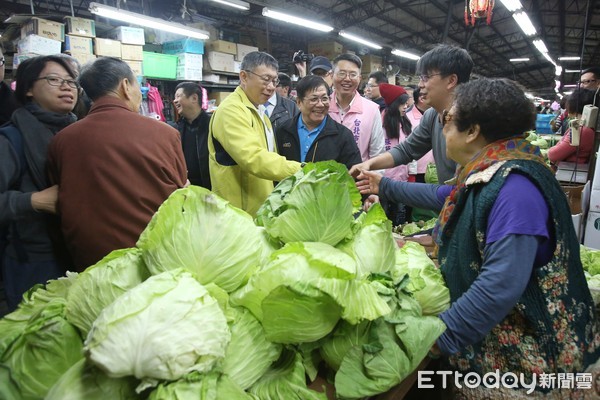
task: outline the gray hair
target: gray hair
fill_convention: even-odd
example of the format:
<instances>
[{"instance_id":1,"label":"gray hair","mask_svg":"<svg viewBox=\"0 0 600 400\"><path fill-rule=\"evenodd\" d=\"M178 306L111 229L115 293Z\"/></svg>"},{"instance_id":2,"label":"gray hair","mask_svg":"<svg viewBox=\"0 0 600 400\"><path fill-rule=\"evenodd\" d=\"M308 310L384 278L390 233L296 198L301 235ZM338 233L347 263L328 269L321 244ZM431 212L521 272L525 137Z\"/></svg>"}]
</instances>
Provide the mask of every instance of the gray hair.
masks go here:
<instances>
[{"instance_id":1,"label":"gray hair","mask_svg":"<svg viewBox=\"0 0 600 400\"><path fill-rule=\"evenodd\" d=\"M248 53L243 59L241 65L241 70L245 70L252 71L262 65L275 69L277 71L279 67L277 60L269 54L265 52L259 52L257 51Z\"/></svg>"},{"instance_id":2,"label":"gray hair","mask_svg":"<svg viewBox=\"0 0 600 400\"><path fill-rule=\"evenodd\" d=\"M92 101L94 101L112 91L116 90L121 81L126 78L131 81L135 81L136 77L127 63L119 59L110 57L101 57L90 63L85 64L82 69L79 79L80 84Z\"/></svg>"}]
</instances>

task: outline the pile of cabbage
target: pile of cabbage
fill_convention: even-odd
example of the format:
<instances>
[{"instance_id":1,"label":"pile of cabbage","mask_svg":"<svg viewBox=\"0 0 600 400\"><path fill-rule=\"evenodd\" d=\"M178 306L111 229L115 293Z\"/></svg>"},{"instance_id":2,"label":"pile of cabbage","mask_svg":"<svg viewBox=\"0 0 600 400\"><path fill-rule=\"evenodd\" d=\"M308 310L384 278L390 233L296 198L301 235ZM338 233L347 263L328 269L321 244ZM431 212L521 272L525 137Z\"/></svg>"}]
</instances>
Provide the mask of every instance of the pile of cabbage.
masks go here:
<instances>
[{"instance_id":1,"label":"pile of cabbage","mask_svg":"<svg viewBox=\"0 0 600 400\"><path fill-rule=\"evenodd\" d=\"M302 171L281 182L257 213L256 220L205 189L193 186L174 192L162 205L138 241L136 248L116 250L81 274L73 274L30 289L17 310L0 320L0 399L92 400L107 399L326 399L326 395L309 387L318 374L334 384L338 398L357 399L382 393L396 385L417 368L445 327L437 315L449 306L449 295L439 271L416 242L398 248L392 236L391 223L378 205L366 213L358 213L361 198L344 166L333 162L307 164Z\"/></svg>"}]
</instances>

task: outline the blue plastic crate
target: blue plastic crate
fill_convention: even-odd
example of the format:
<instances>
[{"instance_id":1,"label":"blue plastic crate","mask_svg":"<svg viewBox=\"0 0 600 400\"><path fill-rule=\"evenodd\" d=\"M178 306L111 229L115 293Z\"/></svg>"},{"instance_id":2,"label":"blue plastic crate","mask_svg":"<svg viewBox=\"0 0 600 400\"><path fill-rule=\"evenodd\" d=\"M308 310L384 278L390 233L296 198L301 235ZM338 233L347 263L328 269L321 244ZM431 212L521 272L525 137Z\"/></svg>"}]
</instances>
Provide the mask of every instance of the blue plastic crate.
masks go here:
<instances>
[{"instance_id":1,"label":"blue plastic crate","mask_svg":"<svg viewBox=\"0 0 600 400\"><path fill-rule=\"evenodd\" d=\"M539 134L552 134L553 132L550 125L550 121L554 118L555 118L555 115L551 114L537 114L536 121L536 133Z\"/></svg>"}]
</instances>

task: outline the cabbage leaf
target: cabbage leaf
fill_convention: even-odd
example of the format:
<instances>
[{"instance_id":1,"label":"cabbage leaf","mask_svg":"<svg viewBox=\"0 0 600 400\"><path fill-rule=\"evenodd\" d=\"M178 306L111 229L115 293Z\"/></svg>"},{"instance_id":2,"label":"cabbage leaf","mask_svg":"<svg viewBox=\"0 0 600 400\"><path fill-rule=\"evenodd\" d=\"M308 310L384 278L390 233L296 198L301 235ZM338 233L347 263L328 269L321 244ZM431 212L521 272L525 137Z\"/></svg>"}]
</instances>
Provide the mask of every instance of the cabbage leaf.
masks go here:
<instances>
[{"instance_id":1,"label":"cabbage leaf","mask_svg":"<svg viewBox=\"0 0 600 400\"><path fill-rule=\"evenodd\" d=\"M244 284L251 274L270 251L259 228L255 226L251 216L206 189L194 185L173 192L161 206L141 235L136 245L143 250L143 257L150 272L154 275L167 270L183 267L194 273L202 284L215 283L229 293Z\"/></svg>"},{"instance_id":2,"label":"cabbage leaf","mask_svg":"<svg viewBox=\"0 0 600 400\"><path fill-rule=\"evenodd\" d=\"M206 372L212 369L216 361L223 358L230 335L225 317L217 302L199 282L188 272L180 268L151 277L139 285L125 293L104 309L94 323L85 343L85 351L90 360L112 377L120 377L132 375L144 381L137 389L141 390L155 384L157 380L177 380L192 371Z\"/></svg>"},{"instance_id":3,"label":"cabbage leaf","mask_svg":"<svg viewBox=\"0 0 600 400\"><path fill-rule=\"evenodd\" d=\"M256 221L259 226L264 226L270 236L285 243L296 242L322 242L334 246L341 241L352 236L353 213L358 211L361 205L361 197L355 185L353 178L349 175L345 166L334 161L325 161L314 163L309 163L299 172L281 181L257 212Z\"/></svg>"}]
</instances>

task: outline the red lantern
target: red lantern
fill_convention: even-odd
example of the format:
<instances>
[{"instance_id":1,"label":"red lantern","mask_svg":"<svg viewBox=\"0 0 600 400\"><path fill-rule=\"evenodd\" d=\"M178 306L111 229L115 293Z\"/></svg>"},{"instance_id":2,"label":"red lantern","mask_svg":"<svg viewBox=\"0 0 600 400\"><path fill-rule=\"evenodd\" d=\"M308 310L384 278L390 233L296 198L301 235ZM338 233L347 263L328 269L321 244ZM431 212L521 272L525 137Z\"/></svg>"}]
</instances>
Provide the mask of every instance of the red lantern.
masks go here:
<instances>
[{"instance_id":1,"label":"red lantern","mask_svg":"<svg viewBox=\"0 0 600 400\"><path fill-rule=\"evenodd\" d=\"M493 0L465 0L465 23L467 26L471 25L475 26L475 18L486 18L486 23L489 25L491 22L492 14L495 1ZM469 12L471 17L469 22Z\"/></svg>"}]
</instances>

